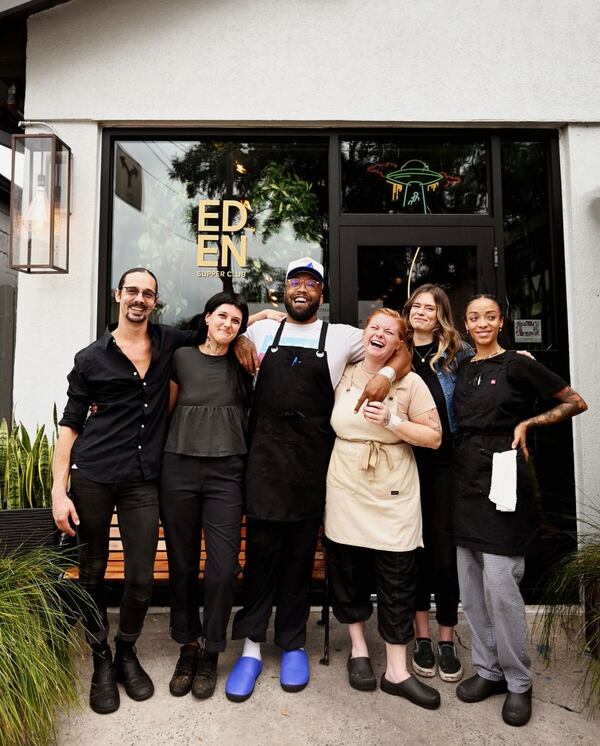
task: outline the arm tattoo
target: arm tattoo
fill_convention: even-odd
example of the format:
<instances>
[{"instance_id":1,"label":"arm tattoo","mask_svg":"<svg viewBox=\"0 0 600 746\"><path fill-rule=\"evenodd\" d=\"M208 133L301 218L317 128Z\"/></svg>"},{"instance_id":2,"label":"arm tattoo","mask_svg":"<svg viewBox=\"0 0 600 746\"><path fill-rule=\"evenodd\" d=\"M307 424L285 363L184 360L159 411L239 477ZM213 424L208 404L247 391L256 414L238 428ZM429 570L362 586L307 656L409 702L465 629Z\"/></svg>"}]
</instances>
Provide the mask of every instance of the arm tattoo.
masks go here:
<instances>
[{"instance_id":1,"label":"arm tattoo","mask_svg":"<svg viewBox=\"0 0 600 746\"><path fill-rule=\"evenodd\" d=\"M567 386L554 395L561 403L550 410L525 421L529 428L555 424L561 422L587 410L587 405L577 392Z\"/></svg>"},{"instance_id":2,"label":"arm tattoo","mask_svg":"<svg viewBox=\"0 0 600 746\"><path fill-rule=\"evenodd\" d=\"M438 413L437 408L433 408L427 412L428 420L428 426L432 429L437 432L441 432L441 424Z\"/></svg>"}]
</instances>

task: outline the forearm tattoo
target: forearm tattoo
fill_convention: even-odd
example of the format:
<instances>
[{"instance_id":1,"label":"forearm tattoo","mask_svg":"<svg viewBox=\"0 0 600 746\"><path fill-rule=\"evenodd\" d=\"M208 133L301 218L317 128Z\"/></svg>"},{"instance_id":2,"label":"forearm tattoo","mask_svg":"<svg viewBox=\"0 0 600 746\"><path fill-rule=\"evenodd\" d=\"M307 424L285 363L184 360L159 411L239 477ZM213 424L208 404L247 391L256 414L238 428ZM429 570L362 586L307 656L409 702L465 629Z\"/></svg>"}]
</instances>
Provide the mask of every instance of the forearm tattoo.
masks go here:
<instances>
[{"instance_id":1,"label":"forearm tattoo","mask_svg":"<svg viewBox=\"0 0 600 746\"><path fill-rule=\"evenodd\" d=\"M567 386L556 394L554 398L559 400L560 404L548 411L533 417L525 421L528 428L544 426L558 423L570 418L586 410L588 406L577 392Z\"/></svg>"},{"instance_id":2,"label":"forearm tattoo","mask_svg":"<svg viewBox=\"0 0 600 746\"><path fill-rule=\"evenodd\" d=\"M441 424L438 413L437 409L432 409L427 412L428 422L428 426L432 429L437 432L441 432Z\"/></svg>"}]
</instances>

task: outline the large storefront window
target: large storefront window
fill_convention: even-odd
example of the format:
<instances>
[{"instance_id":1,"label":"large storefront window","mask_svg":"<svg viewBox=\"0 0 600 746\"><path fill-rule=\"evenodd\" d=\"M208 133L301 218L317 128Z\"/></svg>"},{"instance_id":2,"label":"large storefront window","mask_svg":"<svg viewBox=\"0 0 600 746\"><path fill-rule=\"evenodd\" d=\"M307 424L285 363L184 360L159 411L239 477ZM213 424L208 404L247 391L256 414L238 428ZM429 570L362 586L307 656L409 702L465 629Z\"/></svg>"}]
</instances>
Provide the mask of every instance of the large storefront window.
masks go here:
<instances>
[{"instance_id":1,"label":"large storefront window","mask_svg":"<svg viewBox=\"0 0 600 746\"><path fill-rule=\"evenodd\" d=\"M223 289L244 293L252 312L266 306L280 307L286 266L292 259L307 255L328 265L327 139L301 141L245 140L199 140L119 140L114 145L113 214L110 283L114 290L123 271L131 267L144 266L153 270L159 279L160 302L156 321L185 327L201 312L207 299ZM110 317L114 320L117 311L113 301ZM321 315L327 316L328 306L324 304Z\"/></svg>"},{"instance_id":2,"label":"large storefront window","mask_svg":"<svg viewBox=\"0 0 600 746\"><path fill-rule=\"evenodd\" d=\"M405 136L390 138L346 139L341 141L342 168L342 208L344 212L357 213L486 214L488 210L488 197L487 148L485 142L460 139Z\"/></svg>"}]
</instances>

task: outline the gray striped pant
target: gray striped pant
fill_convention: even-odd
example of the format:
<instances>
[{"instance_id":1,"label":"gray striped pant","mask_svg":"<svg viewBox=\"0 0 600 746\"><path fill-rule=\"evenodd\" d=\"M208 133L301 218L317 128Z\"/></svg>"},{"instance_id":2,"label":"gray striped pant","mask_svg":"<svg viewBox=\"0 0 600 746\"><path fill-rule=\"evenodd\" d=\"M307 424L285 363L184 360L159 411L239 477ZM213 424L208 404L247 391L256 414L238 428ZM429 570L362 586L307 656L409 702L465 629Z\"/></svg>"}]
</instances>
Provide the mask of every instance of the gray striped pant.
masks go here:
<instances>
[{"instance_id":1,"label":"gray striped pant","mask_svg":"<svg viewBox=\"0 0 600 746\"><path fill-rule=\"evenodd\" d=\"M527 691L532 683L527 621L524 602L519 589L519 584L524 574L525 562L522 556L504 556L485 553L457 546L457 563L461 598L464 612L470 626L472 638L472 660L477 673L483 678L494 681L506 679L509 691L519 693Z\"/></svg>"}]
</instances>

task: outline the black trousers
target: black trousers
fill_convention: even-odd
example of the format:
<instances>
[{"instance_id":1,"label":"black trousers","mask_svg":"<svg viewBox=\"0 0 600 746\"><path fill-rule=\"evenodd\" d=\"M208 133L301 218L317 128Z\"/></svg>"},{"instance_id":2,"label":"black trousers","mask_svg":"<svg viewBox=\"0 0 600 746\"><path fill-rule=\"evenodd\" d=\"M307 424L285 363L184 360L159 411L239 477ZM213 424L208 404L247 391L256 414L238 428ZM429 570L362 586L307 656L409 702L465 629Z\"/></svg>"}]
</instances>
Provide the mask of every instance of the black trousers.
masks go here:
<instances>
[{"instance_id":1,"label":"black trousers","mask_svg":"<svg viewBox=\"0 0 600 746\"><path fill-rule=\"evenodd\" d=\"M233 639L249 638L256 642L264 642L272 609L275 604L274 643L285 651L304 647L306 639L306 625L310 611L310 585L318 532L321 522L321 517L293 522L273 522L247 518L246 559L243 576L244 606L235 615L232 635Z\"/></svg>"},{"instance_id":2,"label":"black trousers","mask_svg":"<svg viewBox=\"0 0 600 746\"><path fill-rule=\"evenodd\" d=\"M80 519L77 535L80 569L80 582L95 602L100 613L100 618L91 610L86 610L83 615L88 641L92 644L105 641L108 636L108 624L104 588L104 578L109 552L110 524L115 505L117 510L124 553L125 585L120 607L119 627L116 636L126 641L135 641L141 632L151 597L158 535L158 488L155 482L149 481L120 484L107 484L90 481L74 468L71 472L71 495Z\"/></svg>"},{"instance_id":3,"label":"black trousers","mask_svg":"<svg viewBox=\"0 0 600 746\"><path fill-rule=\"evenodd\" d=\"M160 509L165 535L168 556L171 603L170 632L173 639L180 644L187 644L203 636L208 652L220 652L226 649L226 633L234 597L236 578L240 570L238 559L242 510L242 484L245 460L240 456L214 457L198 457L165 452L160 485ZM204 575L204 606L203 625L200 620L199 565L203 528L206 542L206 561Z\"/></svg>"},{"instance_id":4,"label":"black trousers","mask_svg":"<svg viewBox=\"0 0 600 746\"><path fill-rule=\"evenodd\" d=\"M327 538L326 545L327 570L333 612L339 622L349 624L365 621L370 618L374 608L370 598L372 591L376 590L377 598L378 629L382 639L391 644L407 644L414 638L413 623L414 618L417 568L416 563L416 550L402 552L386 551L336 543Z\"/></svg>"},{"instance_id":5,"label":"black trousers","mask_svg":"<svg viewBox=\"0 0 600 746\"><path fill-rule=\"evenodd\" d=\"M459 600L459 590L456 557L456 548L453 537L451 518L451 484L450 449L445 447L441 452L416 450L420 482L423 525L423 538L424 548L418 549L417 611L428 611L430 607L430 596L434 594L436 605L436 621L443 626L454 627L458 622L457 612Z\"/></svg>"}]
</instances>

